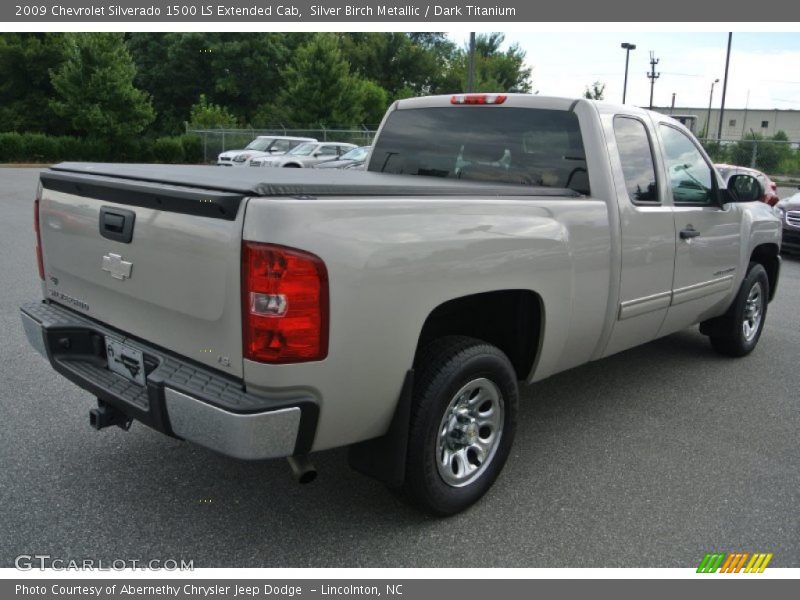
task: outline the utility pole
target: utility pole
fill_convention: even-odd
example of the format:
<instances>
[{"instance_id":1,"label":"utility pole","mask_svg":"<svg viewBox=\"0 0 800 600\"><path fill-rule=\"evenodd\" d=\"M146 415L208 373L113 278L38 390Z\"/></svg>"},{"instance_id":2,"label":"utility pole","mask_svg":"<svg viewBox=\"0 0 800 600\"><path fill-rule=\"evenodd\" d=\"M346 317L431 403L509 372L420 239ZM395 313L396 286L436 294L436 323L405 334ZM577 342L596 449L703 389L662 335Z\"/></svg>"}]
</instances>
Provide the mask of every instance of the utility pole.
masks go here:
<instances>
[{"instance_id":1,"label":"utility pole","mask_svg":"<svg viewBox=\"0 0 800 600\"><path fill-rule=\"evenodd\" d=\"M655 73L655 66L659 63L659 59L654 58L654 52L650 50L650 57L651 71L647 73L647 77L651 80L651 84L650 99L649 107L652 111L653 106L653 102L654 86L655 80L660 77L660 73Z\"/></svg>"},{"instance_id":2,"label":"utility pole","mask_svg":"<svg viewBox=\"0 0 800 600\"><path fill-rule=\"evenodd\" d=\"M670 115L672 115L674 111L675 104L676 98L676 93L674 92L673 91L672 96L670 111Z\"/></svg>"},{"instance_id":3,"label":"utility pole","mask_svg":"<svg viewBox=\"0 0 800 600\"><path fill-rule=\"evenodd\" d=\"M467 88L466 92L474 92L474 77L475 55L475 32L470 32L469 45L468 68Z\"/></svg>"},{"instance_id":4,"label":"utility pole","mask_svg":"<svg viewBox=\"0 0 800 600\"><path fill-rule=\"evenodd\" d=\"M746 122L749 105L749 101L750 91L748 88L744 112L744 116L743 121L741 138L744 139L745 135L746 126Z\"/></svg>"},{"instance_id":5,"label":"utility pole","mask_svg":"<svg viewBox=\"0 0 800 600\"><path fill-rule=\"evenodd\" d=\"M732 37L732 32L729 32L727 50L723 87L721 103L719 124L717 136L718 142L721 138L722 130L726 96L728 77L730 57Z\"/></svg>"}]
</instances>

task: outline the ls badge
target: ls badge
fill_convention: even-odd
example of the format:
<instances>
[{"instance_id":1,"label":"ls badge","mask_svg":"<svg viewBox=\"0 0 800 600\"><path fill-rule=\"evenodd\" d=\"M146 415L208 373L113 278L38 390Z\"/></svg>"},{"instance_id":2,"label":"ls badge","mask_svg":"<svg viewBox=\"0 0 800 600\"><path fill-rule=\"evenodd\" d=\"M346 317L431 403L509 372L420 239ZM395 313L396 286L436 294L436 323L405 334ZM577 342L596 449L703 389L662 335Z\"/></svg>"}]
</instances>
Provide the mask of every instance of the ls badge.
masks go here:
<instances>
[{"instance_id":1,"label":"ls badge","mask_svg":"<svg viewBox=\"0 0 800 600\"><path fill-rule=\"evenodd\" d=\"M113 253L104 254L102 261L102 270L108 272L114 279L124 280L131 277L132 266L132 262L123 260L121 255Z\"/></svg>"}]
</instances>

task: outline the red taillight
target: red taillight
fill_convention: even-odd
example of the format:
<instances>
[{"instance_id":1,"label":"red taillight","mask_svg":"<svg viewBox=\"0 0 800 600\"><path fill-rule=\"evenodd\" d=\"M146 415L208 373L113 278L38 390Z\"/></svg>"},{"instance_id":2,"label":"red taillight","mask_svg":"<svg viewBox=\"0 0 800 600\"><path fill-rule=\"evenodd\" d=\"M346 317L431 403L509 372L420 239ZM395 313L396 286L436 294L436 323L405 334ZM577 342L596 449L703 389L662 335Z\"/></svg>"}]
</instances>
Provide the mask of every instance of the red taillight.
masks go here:
<instances>
[{"instance_id":1,"label":"red taillight","mask_svg":"<svg viewBox=\"0 0 800 600\"><path fill-rule=\"evenodd\" d=\"M453 95L451 98L451 104L483 105L503 104L507 98L507 95L491 94L462 94L460 95Z\"/></svg>"},{"instance_id":2,"label":"red taillight","mask_svg":"<svg viewBox=\"0 0 800 600\"><path fill-rule=\"evenodd\" d=\"M39 214L40 202L40 193L37 193L34 203L34 227L36 239L36 245L35 249L39 275L41 280L44 280L44 271L42 247L41 241L40 220Z\"/></svg>"},{"instance_id":3,"label":"red taillight","mask_svg":"<svg viewBox=\"0 0 800 600\"><path fill-rule=\"evenodd\" d=\"M246 359L270 363L287 363L320 360L327 356L328 342L328 281L326 266L316 255L280 246L244 241L242 247L243 354Z\"/></svg>"}]
</instances>

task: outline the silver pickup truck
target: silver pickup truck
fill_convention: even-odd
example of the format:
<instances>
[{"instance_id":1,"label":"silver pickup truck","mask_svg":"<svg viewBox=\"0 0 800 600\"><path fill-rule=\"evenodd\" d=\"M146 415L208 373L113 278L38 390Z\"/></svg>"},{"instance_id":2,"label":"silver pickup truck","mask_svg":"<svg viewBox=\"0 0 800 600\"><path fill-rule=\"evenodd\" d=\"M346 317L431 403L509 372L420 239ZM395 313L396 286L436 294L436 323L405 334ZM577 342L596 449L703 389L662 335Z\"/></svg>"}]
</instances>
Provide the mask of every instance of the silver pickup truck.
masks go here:
<instances>
[{"instance_id":1,"label":"silver pickup truck","mask_svg":"<svg viewBox=\"0 0 800 600\"><path fill-rule=\"evenodd\" d=\"M525 95L474 94L401 100L391 106L377 135L366 172L256 169L64 163L43 172L34 210L42 300L21 306L22 322L30 342L58 372L99 399L89 418L96 428L142 422L162 432L243 460L288 457L300 481L313 478L312 452L348 445L350 465L403 491L413 503L438 515L453 514L479 499L500 473L514 440L519 381L529 383L697 324L719 353L746 356L758 342L779 279L781 223L759 198L759 182L746 175L732 177L726 189L700 145L683 126L666 116L627 106Z\"/></svg>"}]
</instances>

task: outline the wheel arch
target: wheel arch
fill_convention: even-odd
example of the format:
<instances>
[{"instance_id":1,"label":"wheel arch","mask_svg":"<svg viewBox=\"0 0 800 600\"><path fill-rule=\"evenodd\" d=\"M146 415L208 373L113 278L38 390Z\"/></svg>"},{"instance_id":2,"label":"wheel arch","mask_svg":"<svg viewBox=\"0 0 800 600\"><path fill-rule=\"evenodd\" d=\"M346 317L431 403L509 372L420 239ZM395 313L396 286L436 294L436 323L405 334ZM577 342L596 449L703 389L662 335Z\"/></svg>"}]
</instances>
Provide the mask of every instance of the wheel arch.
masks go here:
<instances>
[{"instance_id":1,"label":"wheel arch","mask_svg":"<svg viewBox=\"0 0 800 600\"><path fill-rule=\"evenodd\" d=\"M750 258L750 262L755 262L761 264L767 272L769 287L769 292L768 301L772 302L777 288L780 269L780 258L778 245L773 243L765 243L757 246L753 249Z\"/></svg>"},{"instance_id":2,"label":"wheel arch","mask_svg":"<svg viewBox=\"0 0 800 600\"><path fill-rule=\"evenodd\" d=\"M458 335L476 338L496 346L507 355L513 366L519 380L528 379L540 354L545 322L545 311L542 297L534 291L525 289L503 289L466 295L446 301L434 308L425 319L418 339L414 360L414 366L418 362L423 348L432 341L443 336Z\"/></svg>"}]
</instances>

